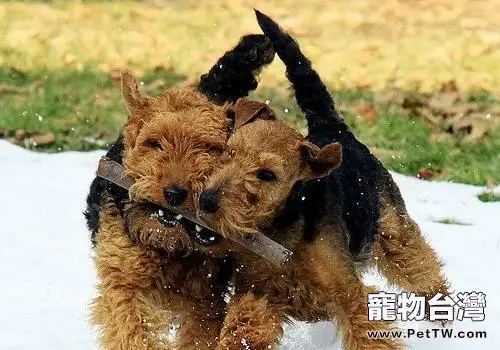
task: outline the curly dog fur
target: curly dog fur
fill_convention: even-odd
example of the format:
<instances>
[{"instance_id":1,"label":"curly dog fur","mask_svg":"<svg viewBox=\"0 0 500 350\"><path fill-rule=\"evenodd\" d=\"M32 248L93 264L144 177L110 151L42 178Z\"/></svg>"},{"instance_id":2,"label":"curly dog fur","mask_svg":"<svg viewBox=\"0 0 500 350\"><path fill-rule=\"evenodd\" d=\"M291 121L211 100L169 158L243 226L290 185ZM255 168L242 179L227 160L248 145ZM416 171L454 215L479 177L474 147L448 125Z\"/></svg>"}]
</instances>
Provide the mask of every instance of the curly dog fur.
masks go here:
<instances>
[{"instance_id":1,"label":"curly dog fur","mask_svg":"<svg viewBox=\"0 0 500 350\"><path fill-rule=\"evenodd\" d=\"M133 75L125 70L122 74L122 93L130 116L122 134L106 154L124 165L126 173L136 181L128 193L103 179L97 177L91 185L85 214L96 253L95 262L99 281L98 294L92 305L92 322L100 328L101 347L108 349L147 348L212 349L216 346L224 318L226 305L224 301L231 275L230 258L216 254L224 243L212 249L204 247L196 238L204 234L172 212L164 212L144 199L179 207L190 212L195 212L204 180L213 169L226 143L234 121L233 102L256 87L256 76L262 66L272 61L274 52L268 39L261 35L250 35L242 38L239 44L221 58L208 74L203 75L197 87L173 88L156 97L143 97ZM181 325L174 340L168 336L171 323Z\"/></svg>"},{"instance_id":2,"label":"curly dog fur","mask_svg":"<svg viewBox=\"0 0 500 350\"><path fill-rule=\"evenodd\" d=\"M386 169L354 135L337 113L332 98L296 42L268 17L257 11L257 19L265 35L270 38L278 55L285 64L288 78L293 86L297 101L307 120L309 132L307 139L277 119L273 111L264 104L244 102L246 113L237 113L235 124L237 128L228 141L228 147L218 167L206 182L206 188L200 197L201 217L227 237L261 231L294 252L291 260L282 271L244 250L233 249L235 292L221 334L219 349L242 349L241 338L251 349L266 349L276 346L282 333L281 323L289 317L312 322L320 320L336 320L345 349L396 349L404 346L399 339L368 339L367 331L390 329L391 323L368 321L367 294L375 291L361 282L359 262L372 263L392 282L407 290L428 295L438 292L450 294L437 255L425 241L417 225L408 215L399 190Z\"/></svg>"}]
</instances>

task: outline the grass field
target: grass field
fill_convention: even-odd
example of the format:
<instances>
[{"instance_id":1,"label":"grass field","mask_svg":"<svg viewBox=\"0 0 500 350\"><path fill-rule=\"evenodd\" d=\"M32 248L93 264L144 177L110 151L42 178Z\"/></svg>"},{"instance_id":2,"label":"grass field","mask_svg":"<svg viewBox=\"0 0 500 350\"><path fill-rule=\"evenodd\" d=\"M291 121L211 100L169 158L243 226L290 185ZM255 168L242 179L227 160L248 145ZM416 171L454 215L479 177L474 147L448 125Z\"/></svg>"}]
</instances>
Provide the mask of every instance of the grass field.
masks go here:
<instances>
[{"instance_id":1,"label":"grass field","mask_svg":"<svg viewBox=\"0 0 500 350\"><path fill-rule=\"evenodd\" d=\"M185 0L142 3L124 1L75 3L68 1L46 3L36 2L5 2L0 5L0 119L0 135L31 149L48 151L100 149L116 137L124 122L125 112L116 82L117 72L123 66L131 67L141 79L145 93L155 94L170 86L195 79L209 68L222 53L234 45L242 34L259 32L251 8L255 6L270 14L296 37L333 93L340 109L361 140L369 145L390 169L428 179L439 179L478 184L500 183L500 102L497 94L500 90L500 33L496 18L500 1L443 0L438 3L423 1L399 1L339 0L332 2L316 0L303 3L290 0L210 2ZM305 124L286 86L282 63L277 60L263 74L256 98L270 101L284 119L304 131ZM415 94L422 105L408 107Z\"/></svg>"}]
</instances>

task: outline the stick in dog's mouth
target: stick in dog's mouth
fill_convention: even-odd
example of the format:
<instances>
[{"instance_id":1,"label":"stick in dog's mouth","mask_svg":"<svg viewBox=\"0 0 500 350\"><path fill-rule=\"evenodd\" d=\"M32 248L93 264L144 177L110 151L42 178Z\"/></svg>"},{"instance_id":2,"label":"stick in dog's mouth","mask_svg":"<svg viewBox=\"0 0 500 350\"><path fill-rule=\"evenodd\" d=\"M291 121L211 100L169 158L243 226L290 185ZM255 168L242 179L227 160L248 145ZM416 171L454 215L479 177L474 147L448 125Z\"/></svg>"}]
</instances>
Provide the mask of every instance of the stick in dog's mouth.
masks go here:
<instances>
[{"instance_id":1,"label":"stick in dog's mouth","mask_svg":"<svg viewBox=\"0 0 500 350\"><path fill-rule=\"evenodd\" d=\"M158 206L158 212L155 214L162 223L171 226L182 225L186 230L190 236L194 237L197 242L202 245L210 245L215 244L224 238L213 230L198 218L177 208L171 207L167 205L151 202ZM261 233L257 233L248 238L242 237L235 237L231 239L267 260L276 266L283 267L290 258L293 253L278 243ZM127 190L131 187L134 181L129 177L124 174L124 169L122 165L106 157L101 157L96 175L101 177Z\"/></svg>"},{"instance_id":2,"label":"stick in dog's mouth","mask_svg":"<svg viewBox=\"0 0 500 350\"><path fill-rule=\"evenodd\" d=\"M199 244L203 246L208 246L216 244L222 239L222 236L210 229L204 227L186 218L182 215L158 205L154 204L157 207L155 212L151 216L163 224L170 227L177 227L182 226L191 237Z\"/></svg>"}]
</instances>

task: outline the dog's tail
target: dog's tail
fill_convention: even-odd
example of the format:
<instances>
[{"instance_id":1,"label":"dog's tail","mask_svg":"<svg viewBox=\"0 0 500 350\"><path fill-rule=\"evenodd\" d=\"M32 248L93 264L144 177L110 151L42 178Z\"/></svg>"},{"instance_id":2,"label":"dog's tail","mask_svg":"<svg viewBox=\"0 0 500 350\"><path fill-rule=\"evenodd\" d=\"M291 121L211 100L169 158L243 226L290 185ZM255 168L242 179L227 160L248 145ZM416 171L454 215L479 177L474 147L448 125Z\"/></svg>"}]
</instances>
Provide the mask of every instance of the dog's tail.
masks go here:
<instances>
[{"instance_id":1,"label":"dog's tail","mask_svg":"<svg viewBox=\"0 0 500 350\"><path fill-rule=\"evenodd\" d=\"M220 104L227 102L234 102L239 98L247 96L249 92L256 89L258 84L257 77L263 67L273 61L275 54L272 43L266 36L259 34L253 34L242 37L237 46L224 54L210 70L209 72L201 76L200 82L198 86L199 90L213 101Z\"/></svg>"},{"instance_id":2,"label":"dog's tail","mask_svg":"<svg viewBox=\"0 0 500 350\"><path fill-rule=\"evenodd\" d=\"M257 10L255 10L258 23L264 33L271 41L278 55L285 65L287 77L292 84L294 89L297 102L307 119L309 131L325 129L345 130L347 127L344 121L338 114L335 108L334 101L317 73L312 67L310 60L302 53L297 42L274 21L271 18Z\"/></svg>"}]
</instances>

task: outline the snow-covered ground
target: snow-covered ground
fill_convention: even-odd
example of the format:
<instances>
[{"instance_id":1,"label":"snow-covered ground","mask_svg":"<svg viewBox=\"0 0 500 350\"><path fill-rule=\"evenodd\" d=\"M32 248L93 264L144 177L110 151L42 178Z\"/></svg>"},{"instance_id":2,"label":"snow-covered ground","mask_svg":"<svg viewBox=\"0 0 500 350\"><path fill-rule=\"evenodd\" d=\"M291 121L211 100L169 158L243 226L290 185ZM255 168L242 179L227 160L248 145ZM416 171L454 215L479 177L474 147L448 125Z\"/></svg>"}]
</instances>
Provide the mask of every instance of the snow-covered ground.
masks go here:
<instances>
[{"instance_id":1,"label":"snow-covered ground","mask_svg":"<svg viewBox=\"0 0 500 350\"><path fill-rule=\"evenodd\" d=\"M92 266L89 237L82 215L85 198L101 152L80 153L72 152L51 155L33 153L0 140L0 287L0 349L96 349L96 332L88 326L88 304L94 293L95 279ZM456 291L480 291L486 294L485 322L456 321L452 327L458 330L487 330L487 339L412 339L406 342L412 349L500 349L500 285L498 269L500 269L500 203L482 203L475 197L483 188L457 184L428 182L393 174L400 187L411 215L420 225L432 245L446 263L445 271ZM299 323L286 327L282 349L339 349L333 338L333 325L326 323L307 325ZM423 330L437 326L424 322L402 323L403 328L411 327ZM379 284L383 288L383 280L375 274L369 274L366 282ZM467 225L436 224L439 219L454 219Z\"/></svg>"}]
</instances>

